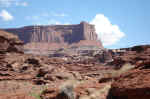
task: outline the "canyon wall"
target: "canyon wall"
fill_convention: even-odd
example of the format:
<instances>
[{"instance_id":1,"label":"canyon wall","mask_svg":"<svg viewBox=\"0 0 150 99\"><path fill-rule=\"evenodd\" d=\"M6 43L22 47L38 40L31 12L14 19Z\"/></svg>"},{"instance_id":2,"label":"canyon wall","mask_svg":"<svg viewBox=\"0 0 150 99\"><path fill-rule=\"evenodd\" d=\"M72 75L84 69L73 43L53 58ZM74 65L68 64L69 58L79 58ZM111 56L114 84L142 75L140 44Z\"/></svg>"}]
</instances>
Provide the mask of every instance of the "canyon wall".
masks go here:
<instances>
[{"instance_id":1,"label":"canyon wall","mask_svg":"<svg viewBox=\"0 0 150 99\"><path fill-rule=\"evenodd\" d=\"M21 39L25 44L25 49L38 49L42 50L42 49L46 50L51 50L68 46L96 46L100 48L103 48L103 46L100 40L99 41L95 30L95 26L83 21L79 24L67 25L41 25L27 26L19 28L14 28L4 29L5 31L18 35L19 39Z\"/></svg>"}]
</instances>

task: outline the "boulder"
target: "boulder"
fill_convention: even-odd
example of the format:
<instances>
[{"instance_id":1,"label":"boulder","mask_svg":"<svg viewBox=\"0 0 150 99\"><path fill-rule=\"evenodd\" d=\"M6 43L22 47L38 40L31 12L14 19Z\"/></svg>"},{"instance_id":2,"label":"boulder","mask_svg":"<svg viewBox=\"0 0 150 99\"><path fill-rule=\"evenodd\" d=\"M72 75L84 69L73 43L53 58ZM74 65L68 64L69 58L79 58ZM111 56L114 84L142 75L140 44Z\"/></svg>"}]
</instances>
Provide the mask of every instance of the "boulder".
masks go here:
<instances>
[{"instance_id":1,"label":"boulder","mask_svg":"<svg viewBox=\"0 0 150 99\"><path fill-rule=\"evenodd\" d=\"M142 68L129 71L130 72L126 73L119 78L115 79L115 80L112 85L112 87L108 96L108 99L148 99L149 96L150 98L150 79L149 81L150 74L150 70L148 67L147 69L147 65L146 65L145 69L143 65ZM150 64L149 65L150 67Z\"/></svg>"}]
</instances>

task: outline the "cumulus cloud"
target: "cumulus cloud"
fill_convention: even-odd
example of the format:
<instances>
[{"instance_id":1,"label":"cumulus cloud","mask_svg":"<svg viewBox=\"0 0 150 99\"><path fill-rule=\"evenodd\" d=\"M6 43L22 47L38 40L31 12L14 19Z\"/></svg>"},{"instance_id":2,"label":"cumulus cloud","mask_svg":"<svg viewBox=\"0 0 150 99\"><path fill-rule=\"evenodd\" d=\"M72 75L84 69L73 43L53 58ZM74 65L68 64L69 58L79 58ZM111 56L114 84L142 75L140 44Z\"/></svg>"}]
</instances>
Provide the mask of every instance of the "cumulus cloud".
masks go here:
<instances>
[{"instance_id":1,"label":"cumulus cloud","mask_svg":"<svg viewBox=\"0 0 150 99\"><path fill-rule=\"evenodd\" d=\"M2 10L0 13L0 18L4 21L9 21L13 20L13 16L7 11L6 10Z\"/></svg>"},{"instance_id":2,"label":"cumulus cloud","mask_svg":"<svg viewBox=\"0 0 150 99\"><path fill-rule=\"evenodd\" d=\"M108 18L102 14L97 14L95 17L90 23L95 25L96 31L98 35L98 38L102 40L100 41L102 41L104 46L109 46L117 43L121 38L125 36L125 35L120 29L118 25L116 25L112 24Z\"/></svg>"},{"instance_id":3,"label":"cumulus cloud","mask_svg":"<svg viewBox=\"0 0 150 99\"><path fill-rule=\"evenodd\" d=\"M17 0L0 0L0 6L3 7L9 7L13 5L18 6L24 6L24 7L28 6L28 3L26 2L21 1Z\"/></svg>"}]
</instances>

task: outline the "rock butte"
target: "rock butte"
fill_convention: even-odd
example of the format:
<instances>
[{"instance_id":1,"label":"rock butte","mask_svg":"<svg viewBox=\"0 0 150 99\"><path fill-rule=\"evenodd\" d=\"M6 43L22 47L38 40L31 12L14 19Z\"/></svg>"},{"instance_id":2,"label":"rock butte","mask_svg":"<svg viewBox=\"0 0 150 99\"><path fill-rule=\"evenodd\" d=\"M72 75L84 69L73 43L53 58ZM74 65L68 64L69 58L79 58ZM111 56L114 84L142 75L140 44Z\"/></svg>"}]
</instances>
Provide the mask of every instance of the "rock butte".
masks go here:
<instances>
[{"instance_id":1,"label":"rock butte","mask_svg":"<svg viewBox=\"0 0 150 99\"><path fill-rule=\"evenodd\" d=\"M101 48L103 48L103 46L100 40L99 41L95 30L95 26L83 21L79 24L69 25L44 25L46 26L41 25L27 26L19 28L4 29L5 31L18 35L21 40L24 41L25 44L30 45L31 43L31 46L30 47L36 43L38 47L35 48L38 48L40 44L38 43L42 43L42 45L44 45L43 43L47 43L47 45L45 44L45 46L51 45L54 47L56 46L73 45L84 45L97 46Z\"/></svg>"}]
</instances>

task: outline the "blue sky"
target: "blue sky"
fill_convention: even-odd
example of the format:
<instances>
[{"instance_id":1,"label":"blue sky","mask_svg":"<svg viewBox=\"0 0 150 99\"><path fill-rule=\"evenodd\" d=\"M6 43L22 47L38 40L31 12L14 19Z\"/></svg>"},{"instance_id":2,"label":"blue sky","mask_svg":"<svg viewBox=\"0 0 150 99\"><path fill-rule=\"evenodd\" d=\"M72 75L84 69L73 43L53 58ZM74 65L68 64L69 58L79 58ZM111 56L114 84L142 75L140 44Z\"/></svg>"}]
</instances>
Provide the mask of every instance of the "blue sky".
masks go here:
<instances>
[{"instance_id":1,"label":"blue sky","mask_svg":"<svg viewBox=\"0 0 150 99\"><path fill-rule=\"evenodd\" d=\"M144 44L150 44L150 27L149 29L150 23L150 0L0 0L0 28L8 28L19 27L28 25L39 24L47 25L50 24L77 24L84 20L90 23L95 24L98 35L101 39L103 43L106 48L116 48L127 47L135 45Z\"/></svg>"}]
</instances>

